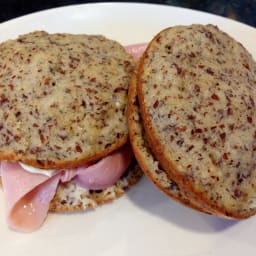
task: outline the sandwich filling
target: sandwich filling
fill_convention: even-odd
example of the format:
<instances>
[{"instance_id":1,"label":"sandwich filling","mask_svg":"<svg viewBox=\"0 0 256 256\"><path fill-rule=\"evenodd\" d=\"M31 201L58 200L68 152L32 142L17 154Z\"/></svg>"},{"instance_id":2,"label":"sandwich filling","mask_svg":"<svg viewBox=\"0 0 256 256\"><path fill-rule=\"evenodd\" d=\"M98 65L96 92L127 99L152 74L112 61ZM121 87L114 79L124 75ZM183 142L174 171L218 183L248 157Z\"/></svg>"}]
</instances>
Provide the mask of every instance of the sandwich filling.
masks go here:
<instances>
[{"instance_id":1,"label":"sandwich filling","mask_svg":"<svg viewBox=\"0 0 256 256\"><path fill-rule=\"evenodd\" d=\"M99 190L109 187L119 180L127 169L132 159L133 155L130 146L126 145L121 149L113 153L94 164L86 164L75 168L52 171L52 175L49 175L49 172L40 174L38 170L36 173L24 169L24 165L17 162L12 162L2 161L0 171L6 205L6 210L8 225L13 229L26 232L29 232L40 227L44 221L47 215L50 203L55 194L59 182L67 182L74 179L80 187L90 190Z\"/></svg>"}]
</instances>

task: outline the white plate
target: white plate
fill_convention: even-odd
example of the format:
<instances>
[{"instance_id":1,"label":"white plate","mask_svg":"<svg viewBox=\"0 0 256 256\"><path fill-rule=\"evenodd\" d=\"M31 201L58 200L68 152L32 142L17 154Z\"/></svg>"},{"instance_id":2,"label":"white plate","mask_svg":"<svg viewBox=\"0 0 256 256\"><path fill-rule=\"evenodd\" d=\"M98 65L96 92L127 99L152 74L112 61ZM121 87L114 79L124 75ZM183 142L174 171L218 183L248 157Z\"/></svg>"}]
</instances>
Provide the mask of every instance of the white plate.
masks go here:
<instances>
[{"instance_id":1,"label":"white plate","mask_svg":"<svg viewBox=\"0 0 256 256\"><path fill-rule=\"evenodd\" d=\"M202 214L186 208L168 198L160 192L148 181L144 178L140 183L129 191L126 195L112 203L101 207L94 211L78 214L50 214L44 225L39 231L28 234L16 233L8 229L5 221L3 200L0 200L0 247L1 255L62 255L90 255L103 256L160 255L173 256L255 255L256 249L256 217L237 222L220 219ZM108 3L70 6L41 12L19 18L0 24L0 41L15 37L19 34L41 29L50 32L61 32L101 34L119 41L124 44L147 42L160 30L166 27L178 24L205 23L215 24L241 42L256 58L256 30L243 24L213 15L185 9L156 5Z\"/></svg>"}]
</instances>

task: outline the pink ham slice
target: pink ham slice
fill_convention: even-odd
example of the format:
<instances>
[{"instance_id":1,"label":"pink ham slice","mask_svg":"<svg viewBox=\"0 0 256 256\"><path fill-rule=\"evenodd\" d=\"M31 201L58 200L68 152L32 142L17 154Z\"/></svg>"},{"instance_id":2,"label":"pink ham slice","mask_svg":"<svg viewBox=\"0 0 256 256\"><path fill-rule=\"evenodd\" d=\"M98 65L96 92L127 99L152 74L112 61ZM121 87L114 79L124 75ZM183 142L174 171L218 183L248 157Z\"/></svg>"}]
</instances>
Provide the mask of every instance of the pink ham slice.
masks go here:
<instances>
[{"instance_id":1,"label":"pink ham slice","mask_svg":"<svg viewBox=\"0 0 256 256\"><path fill-rule=\"evenodd\" d=\"M45 219L49 208L49 204L54 195L60 178L60 174L54 176L50 178L44 175L38 174L32 174L26 171L24 171L18 163L1 162L1 175L5 199L6 205L7 220L8 224L12 229L25 232L29 232L37 229L41 226Z\"/></svg>"},{"instance_id":2,"label":"pink ham slice","mask_svg":"<svg viewBox=\"0 0 256 256\"><path fill-rule=\"evenodd\" d=\"M126 51L133 56L135 60L139 60L139 59L145 50L147 46L148 45L144 43L140 43L140 44L129 45L125 47Z\"/></svg>"},{"instance_id":3,"label":"pink ham slice","mask_svg":"<svg viewBox=\"0 0 256 256\"><path fill-rule=\"evenodd\" d=\"M95 164L88 167L78 167L76 181L81 187L88 188L95 190L103 189L109 187L118 181L128 167L132 159L133 154L129 145L127 145L121 150L123 151L118 151L104 158L100 161Z\"/></svg>"},{"instance_id":4,"label":"pink ham slice","mask_svg":"<svg viewBox=\"0 0 256 256\"><path fill-rule=\"evenodd\" d=\"M61 170L52 177L50 177L43 175L30 173L26 171L17 163L1 162L1 174L2 182L6 205L7 220L9 227L15 230L25 232L30 232L36 230L43 224L48 212L50 202L54 196L59 182L67 182L75 177L79 185L87 189L103 189L112 185L118 180L128 167L131 161L133 155L130 146L128 144L120 150L104 158L95 164L90 166L86 165L75 169L65 170Z\"/></svg>"},{"instance_id":5,"label":"pink ham slice","mask_svg":"<svg viewBox=\"0 0 256 256\"><path fill-rule=\"evenodd\" d=\"M115 183L121 176L127 168L131 160L132 156L131 149L127 146L121 151L119 151L103 159L94 165L89 166L87 165L71 170L62 170L52 177L48 177L40 174L33 174L26 171L17 163L9 163L4 161L0 163L0 172L5 198L7 219L9 227L15 230L25 232L30 232L40 228L47 216L50 202L54 196L59 182L66 182L75 177L81 186L91 189L102 189ZM146 48L146 44L139 44L126 47L127 52L134 56L137 61Z\"/></svg>"}]
</instances>

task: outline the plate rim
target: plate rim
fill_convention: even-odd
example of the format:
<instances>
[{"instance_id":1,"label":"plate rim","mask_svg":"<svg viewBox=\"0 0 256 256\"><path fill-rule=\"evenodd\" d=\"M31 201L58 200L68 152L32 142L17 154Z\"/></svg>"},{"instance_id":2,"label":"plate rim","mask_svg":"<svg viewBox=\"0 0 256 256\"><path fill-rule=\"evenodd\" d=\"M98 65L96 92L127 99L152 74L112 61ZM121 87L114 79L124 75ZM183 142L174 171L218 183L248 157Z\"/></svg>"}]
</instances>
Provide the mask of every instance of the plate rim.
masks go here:
<instances>
[{"instance_id":1,"label":"plate rim","mask_svg":"<svg viewBox=\"0 0 256 256\"><path fill-rule=\"evenodd\" d=\"M61 11L65 9L68 9L73 7L78 8L86 6L107 6L116 6L133 5L145 7L145 5L149 7L152 7L157 6L165 9L169 8L170 12L177 9L191 13L191 12L195 13L199 13L203 15L203 17L207 17L210 15L211 17L215 17L222 22L226 23L227 22L230 24L234 24L240 27L241 29L244 25L247 29L248 27L249 28L251 32L251 27L254 35L255 34L256 36L256 29L248 25L228 18L213 14L196 10L180 7L167 5L157 4L153 4L139 3L113 2L103 2L99 3L94 3L78 4L61 6L34 12L14 18L6 21L2 23L0 23L0 29L2 29L2 25L7 24L7 25L6 29L10 23L10 26L14 26L15 24L19 23L20 20L25 20L24 23L28 22L28 19L33 18L37 19L37 15L41 18L42 13L46 13L50 12ZM54 217L53 214L51 220L47 223L46 223L42 230L37 231L39 232L28 234L24 234L9 232L9 230L4 227L0 233L6 235L6 237L3 242L5 242L5 239L18 238L17 241L20 241L16 244L17 246L15 250L15 246L11 249L11 253L10 255L13 255L14 249L17 254L18 251L16 251L20 248L19 245L22 246L23 252L22 250L21 255L27 251L29 251L29 246L31 241L32 243L31 247L34 248L33 243L34 241L36 245L37 244L40 243L39 239L45 234L50 233L50 235L55 235L54 227L55 228L60 228L59 224L61 223L62 224L64 219L67 220L64 215L59 219L56 218L56 213ZM128 199L124 199L120 198L119 202L115 202L112 207L107 205L106 209L98 209L101 211L106 213L107 214L113 213L111 212L115 210L121 209L122 206L126 206L126 200ZM211 242L212 241L209 237L210 235L214 235L214 237L220 235L220 238L223 238L222 234L218 234L223 230L218 226L220 226L224 225L224 229L225 227L225 222L224 224L220 221L221 222L216 221L216 232L213 234L206 234L207 239ZM140 209L141 211L141 208L146 211L147 217L151 214L152 215L148 217L153 217L154 219L154 212L148 211L147 206L146 208L143 204L139 206L139 212L135 214L141 214ZM68 218L72 218L70 221L71 224L67 224L67 226L63 228L65 229L63 230L73 230L72 223L73 225L73 217L72 216L68 216ZM253 220L250 220L251 222L246 223L246 228L248 224L249 226L249 231L247 230L245 231L252 235L253 226L249 223L254 223L256 219ZM143 189L142 185L138 184L131 193L132 194L136 194L136 191L142 190ZM248 249L250 253L255 248L254 246L251 250L249 247L243 247L243 244L244 240L242 240L242 242L237 244L246 250L247 251L246 249ZM148 180L143 180L145 181L143 184L148 186L152 187L152 191L156 189L153 186ZM181 225L181 229L177 223L175 222L170 226L174 225L174 229L175 231L178 226L182 233L182 227ZM102 215L100 212L96 213L89 212L84 214L88 214L89 219L91 214L92 215L96 214L100 216ZM204 233L202 230L201 233L195 234L195 240L198 236L197 235L204 237ZM210 252L210 250L207 255L216 255L218 254L214 251ZM194 236L195 231L193 230L187 229L186 233L187 232L193 234ZM5 220L6 219L1 219L0 222L2 225L6 225ZM3 254L5 251L9 256L9 251L6 252L6 246L4 244L3 249ZM120 248L121 253L122 245L121 243L119 248L113 248L117 250L115 250L116 252ZM62 247L66 248L68 246L68 249L70 249L70 246L65 245ZM200 254L200 252L197 247L197 252L201 255L206 255L204 254ZM44 249L42 252L39 251L39 255L43 255L41 253L44 253ZM134 202L132 200L132 205L128 205L128 206L133 207ZM64 253L63 255L69 255L70 253L71 252L67 252L68 254ZM174 207L175 209L177 208L181 208L180 204L178 207ZM172 232L174 231L171 232L170 233L171 235L176 234ZM56 248L55 245L52 245L52 248ZM185 210L181 215L185 212L189 210L189 209ZM156 219L158 219L159 215L156 215ZM179 216L181 221L183 216ZM222 255L222 250L218 252ZM75 221L74 225L77 225L76 220ZM62 254L65 251L61 250ZM17 35L19 32L19 30L17 30ZM121 218L125 217L127 216L121 216ZM94 232L97 233L98 229ZM172 202L172 205L174 205L174 202ZM3 216L3 213L1 213L1 216ZM243 234L244 230L241 230ZM6 243L10 245L10 242ZM188 255L188 254L184 252L184 254ZM161 220L164 221L163 217ZM82 254L80 254L82 250L81 250L79 254L80 255ZM130 197L126 195L125 197ZM165 203L163 202L165 201L161 202L159 203ZM61 231L63 229L60 229L60 233ZM246 31L247 34L248 28ZM177 227L176 228L175 225L176 224ZM205 227L207 228L207 224ZM64 238L68 238L66 237L64 236ZM196 255L198 254L194 254L192 255ZM150 197L149 200L147 201L150 201ZM134 206L137 207L137 205ZM55 218L55 220L52 219ZM194 239L191 240L194 241ZM38 245L41 246L41 244ZM255 49L254 52L255 54ZM129 229L128 232L129 234ZM72 249L72 244L71 247Z\"/></svg>"},{"instance_id":2,"label":"plate rim","mask_svg":"<svg viewBox=\"0 0 256 256\"><path fill-rule=\"evenodd\" d=\"M53 12L65 10L73 8L98 7L98 6L103 7L103 6L109 8L119 6L125 6L127 5L140 7L140 8L144 7L148 8L153 7L171 9L183 11L193 13L197 13L201 15L205 15L217 18L227 22L238 23L236 24L242 25L250 29L256 30L253 26L250 25L234 19L209 12L195 9L191 9L186 7L171 5L167 4L139 2L106 2L102 1L104 2L92 2L86 3L70 4L59 6L49 8L35 11L15 17L9 19L0 23L0 28L5 25L9 23L14 23L24 19L33 18L33 16L43 15L50 12Z\"/></svg>"}]
</instances>

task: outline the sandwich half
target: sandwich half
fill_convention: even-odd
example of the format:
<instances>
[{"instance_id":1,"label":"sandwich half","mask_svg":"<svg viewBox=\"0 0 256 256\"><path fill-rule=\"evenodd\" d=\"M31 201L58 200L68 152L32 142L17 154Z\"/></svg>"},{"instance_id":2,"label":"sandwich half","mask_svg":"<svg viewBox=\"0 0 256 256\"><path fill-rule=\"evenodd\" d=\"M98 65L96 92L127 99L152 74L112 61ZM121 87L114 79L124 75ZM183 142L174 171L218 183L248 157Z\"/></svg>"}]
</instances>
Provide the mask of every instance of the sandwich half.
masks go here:
<instances>
[{"instance_id":1,"label":"sandwich half","mask_svg":"<svg viewBox=\"0 0 256 256\"><path fill-rule=\"evenodd\" d=\"M133 57L117 42L98 35L49 34L43 31L36 31L20 36L14 40L9 40L0 44L0 143L1 177L6 203L7 218L10 227L17 230L28 231L34 230L41 226L49 210L56 211L62 211L83 210L114 199L124 193L125 189L135 184L141 175L141 171L133 160L133 155L128 140L128 130L126 114L127 92L134 65Z\"/></svg>"},{"instance_id":2,"label":"sandwich half","mask_svg":"<svg viewBox=\"0 0 256 256\"><path fill-rule=\"evenodd\" d=\"M250 217L256 213L256 155L255 140L256 113L255 109L256 95L256 63L246 49L237 41L213 25L191 25L170 27L158 33L152 40L141 58L132 85L129 94L129 125L131 140L135 155L146 175L162 190L167 194L195 209L226 218L239 219Z\"/></svg>"}]
</instances>

